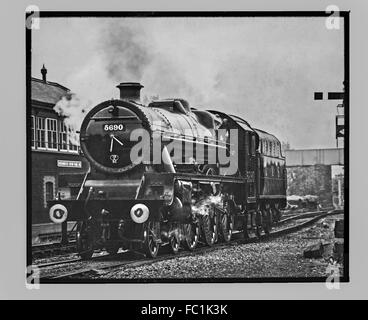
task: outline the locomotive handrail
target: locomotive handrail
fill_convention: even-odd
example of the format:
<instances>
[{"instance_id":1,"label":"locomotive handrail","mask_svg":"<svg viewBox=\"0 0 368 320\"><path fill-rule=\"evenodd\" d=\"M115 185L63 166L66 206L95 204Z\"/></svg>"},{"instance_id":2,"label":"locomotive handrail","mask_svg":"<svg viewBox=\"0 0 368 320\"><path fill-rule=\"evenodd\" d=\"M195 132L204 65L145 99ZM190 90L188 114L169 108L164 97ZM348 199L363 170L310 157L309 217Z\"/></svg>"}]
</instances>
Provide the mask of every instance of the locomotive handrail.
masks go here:
<instances>
[{"instance_id":1,"label":"locomotive handrail","mask_svg":"<svg viewBox=\"0 0 368 320\"><path fill-rule=\"evenodd\" d=\"M104 121L109 120L107 121L116 120L123 120L121 119L128 120L141 120L137 117L133 116L124 116L106 117L100 117L94 116L90 118L92 119L90 120L100 121Z\"/></svg>"},{"instance_id":2,"label":"locomotive handrail","mask_svg":"<svg viewBox=\"0 0 368 320\"><path fill-rule=\"evenodd\" d=\"M76 200L80 200L79 199L82 194L86 180L88 176L89 175L91 170L90 171L90 166L87 171L81 184L81 186L78 193Z\"/></svg>"},{"instance_id":3,"label":"locomotive handrail","mask_svg":"<svg viewBox=\"0 0 368 320\"><path fill-rule=\"evenodd\" d=\"M211 182L215 182L236 183L240 184L248 182L246 178L238 177L225 176L215 175L200 175L192 173L175 173L173 178L184 180L196 181Z\"/></svg>"},{"instance_id":4,"label":"locomotive handrail","mask_svg":"<svg viewBox=\"0 0 368 320\"><path fill-rule=\"evenodd\" d=\"M137 188L140 184L140 179L138 180L129 180L123 179L125 180L87 180L85 183L85 187L114 187L125 186L123 187L130 186L137 186Z\"/></svg>"},{"instance_id":5,"label":"locomotive handrail","mask_svg":"<svg viewBox=\"0 0 368 320\"><path fill-rule=\"evenodd\" d=\"M192 142L196 142L201 140L205 140L205 139L201 137L195 136L186 135L181 133L167 130L163 131L163 130L156 129L152 131L155 132L162 134L169 134L174 135L167 138L171 138L178 137L185 139L193 139L191 140L187 140L185 141ZM207 140L222 144L223 145L232 146L235 145L224 141L223 141L209 137L206 137Z\"/></svg>"}]
</instances>

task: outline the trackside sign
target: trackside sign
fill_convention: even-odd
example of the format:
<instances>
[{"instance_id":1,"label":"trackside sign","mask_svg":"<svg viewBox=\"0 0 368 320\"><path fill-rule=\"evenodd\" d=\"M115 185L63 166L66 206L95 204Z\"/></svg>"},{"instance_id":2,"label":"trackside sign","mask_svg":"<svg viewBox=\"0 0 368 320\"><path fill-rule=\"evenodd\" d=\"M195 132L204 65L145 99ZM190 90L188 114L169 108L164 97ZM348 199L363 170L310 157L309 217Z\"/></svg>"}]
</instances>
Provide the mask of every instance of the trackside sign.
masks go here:
<instances>
[{"instance_id":1,"label":"trackside sign","mask_svg":"<svg viewBox=\"0 0 368 320\"><path fill-rule=\"evenodd\" d=\"M71 168L82 168L82 162L80 161L62 160L57 160L57 165L58 167Z\"/></svg>"}]
</instances>

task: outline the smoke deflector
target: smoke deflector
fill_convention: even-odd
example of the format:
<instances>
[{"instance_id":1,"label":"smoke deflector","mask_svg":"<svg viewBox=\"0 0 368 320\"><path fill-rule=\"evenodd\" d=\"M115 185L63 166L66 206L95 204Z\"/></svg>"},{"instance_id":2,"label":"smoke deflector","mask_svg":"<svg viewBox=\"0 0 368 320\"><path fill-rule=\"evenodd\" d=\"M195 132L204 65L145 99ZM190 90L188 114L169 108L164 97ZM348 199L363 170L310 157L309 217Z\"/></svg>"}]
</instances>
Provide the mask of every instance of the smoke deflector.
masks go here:
<instances>
[{"instance_id":1,"label":"smoke deflector","mask_svg":"<svg viewBox=\"0 0 368 320\"><path fill-rule=\"evenodd\" d=\"M137 102L140 102L140 91L144 86L139 83L135 82L123 82L116 86L120 91L120 99L123 100L129 100Z\"/></svg>"}]
</instances>

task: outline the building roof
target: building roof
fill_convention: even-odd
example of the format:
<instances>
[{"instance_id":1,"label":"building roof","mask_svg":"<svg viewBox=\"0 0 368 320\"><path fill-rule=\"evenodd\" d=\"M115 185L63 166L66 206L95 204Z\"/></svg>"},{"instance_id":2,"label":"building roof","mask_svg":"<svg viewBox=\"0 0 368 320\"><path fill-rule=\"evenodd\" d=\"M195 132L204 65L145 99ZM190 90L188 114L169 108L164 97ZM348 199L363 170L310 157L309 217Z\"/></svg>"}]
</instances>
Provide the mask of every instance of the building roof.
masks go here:
<instances>
[{"instance_id":1,"label":"building roof","mask_svg":"<svg viewBox=\"0 0 368 320\"><path fill-rule=\"evenodd\" d=\"M34 101L55 105L63 96L67 96L70 92L69 89L55 82L45 81L32 77L31 86L31 99Z\"/></svg>"}]
</instances>

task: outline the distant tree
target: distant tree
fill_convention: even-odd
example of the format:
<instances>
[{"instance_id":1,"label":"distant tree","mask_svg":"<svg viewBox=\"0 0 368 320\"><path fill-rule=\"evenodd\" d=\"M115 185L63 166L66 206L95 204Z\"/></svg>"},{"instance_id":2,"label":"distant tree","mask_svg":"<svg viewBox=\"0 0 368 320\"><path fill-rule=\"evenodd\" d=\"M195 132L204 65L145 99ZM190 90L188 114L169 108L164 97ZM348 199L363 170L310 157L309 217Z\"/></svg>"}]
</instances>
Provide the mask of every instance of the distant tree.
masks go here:
<instances>
[{"instance_id":1,"label":"distant tree","mask_svg":"<svg viewBox=\"0 0 368 320\"><path fill-rule=\"evenodd\" d=\"M301 196L310 195L315 195L319 197L319 202L325 205L332 202L332 193L331 170L331 166L321 165L314 165L316 166L298 167L291 167L287 168L287 195L297 195Z\"/></svg>"}]
</instances>

